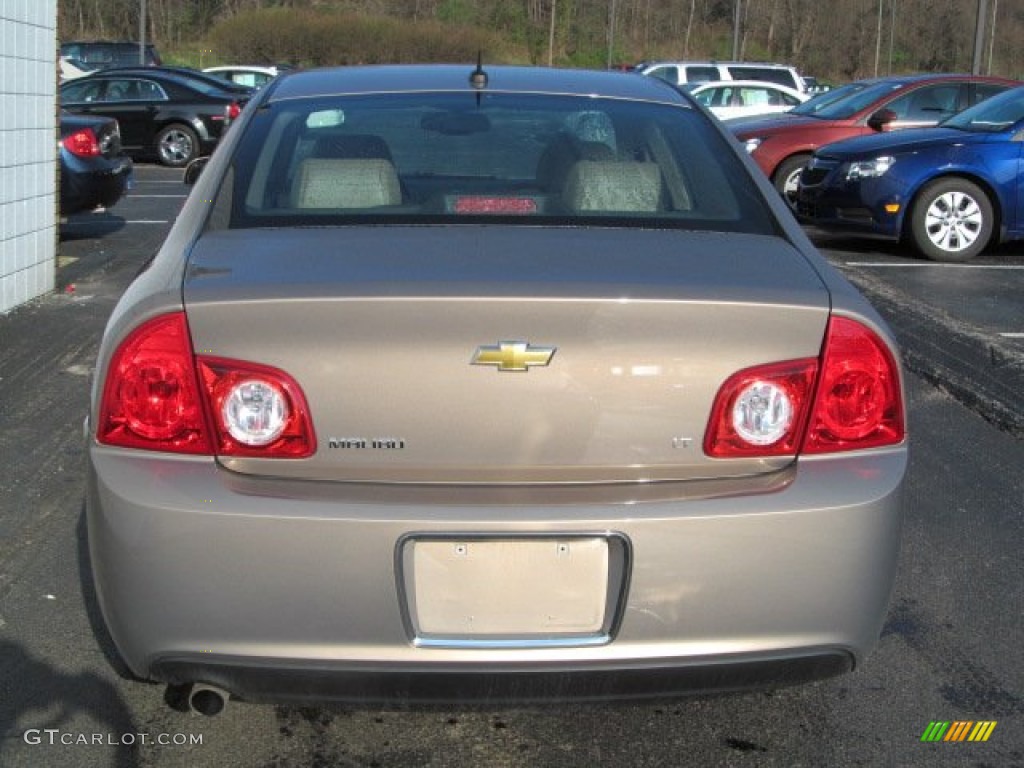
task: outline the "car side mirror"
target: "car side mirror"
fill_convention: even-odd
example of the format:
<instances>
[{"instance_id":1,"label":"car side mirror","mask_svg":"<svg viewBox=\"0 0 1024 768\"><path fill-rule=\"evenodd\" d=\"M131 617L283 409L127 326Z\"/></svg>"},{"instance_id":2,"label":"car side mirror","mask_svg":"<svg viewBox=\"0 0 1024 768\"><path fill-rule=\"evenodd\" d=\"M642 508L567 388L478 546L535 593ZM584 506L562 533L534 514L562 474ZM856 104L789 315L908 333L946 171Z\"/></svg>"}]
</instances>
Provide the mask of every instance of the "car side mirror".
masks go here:
<instances>
[{"instance_id":1,"label":"car side mirror","mask_svg":"<svg viewBox=\"0 0 1024 768\"><path fill-rule=\"evenodd\" d=\"M875 112L868 118L867 125L873 130L877 132L883 132L893 122L897 119L897 114L891 109L884 108Z\"/></svg>"},{"instance_id":2,"label":"car side mirror","mask_svg":"<svg viewBox=\"0 0 1024 768\"><path fill-rule=\"evenodd\" d=\"M192 160L185 168L183 181L186 185L191 186L195 184L210 159L210 156L204 156Z\"/></svg>"}]
</instances>

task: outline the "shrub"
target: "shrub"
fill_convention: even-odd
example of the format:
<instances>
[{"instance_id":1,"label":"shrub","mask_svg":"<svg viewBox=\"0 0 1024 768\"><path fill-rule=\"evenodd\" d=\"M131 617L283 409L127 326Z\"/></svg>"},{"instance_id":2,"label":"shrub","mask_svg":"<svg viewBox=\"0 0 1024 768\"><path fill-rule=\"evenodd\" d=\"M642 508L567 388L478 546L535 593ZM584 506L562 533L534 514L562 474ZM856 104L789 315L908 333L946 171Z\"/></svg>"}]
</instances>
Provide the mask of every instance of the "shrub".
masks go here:
<instances>
[{"instance_id":1,"label":"shrub","mask_svg":"<svg viewBox=\"0 0 1024 768\"><path fill-rule=\"evenodd\" d=\"M496 63L526 59L525 54L512 50L494 34L476 27L431 21L411 22L390 18L320 11L273 8L239 15L215 25L208 36L214 59L230 63L264 64L287 63L308 67L361 64L452 62L473 62L481 51L485 59Z\"/></svg>"}]
</instances>

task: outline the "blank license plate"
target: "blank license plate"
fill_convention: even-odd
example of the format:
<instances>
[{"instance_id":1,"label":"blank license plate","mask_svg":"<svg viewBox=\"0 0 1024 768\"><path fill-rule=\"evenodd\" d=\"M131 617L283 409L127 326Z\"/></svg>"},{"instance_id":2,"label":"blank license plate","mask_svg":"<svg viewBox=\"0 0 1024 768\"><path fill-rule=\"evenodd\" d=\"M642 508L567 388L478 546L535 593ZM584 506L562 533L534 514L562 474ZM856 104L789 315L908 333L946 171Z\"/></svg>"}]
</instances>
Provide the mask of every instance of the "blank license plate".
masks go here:
<instances>
[{"instance_id":1,"label":"blank license plate","mask_svg":"<svg viewBox=\"0 0 1024 768\"><path fill-rule=\"evenodd\" d=\"M410 611L417 634L424 637L527 637L600 634L605 627L609 571L608 542L603 538L494 540L415 540L410 542L412 579L406 579Z\"/></svg>"}]
</instances>

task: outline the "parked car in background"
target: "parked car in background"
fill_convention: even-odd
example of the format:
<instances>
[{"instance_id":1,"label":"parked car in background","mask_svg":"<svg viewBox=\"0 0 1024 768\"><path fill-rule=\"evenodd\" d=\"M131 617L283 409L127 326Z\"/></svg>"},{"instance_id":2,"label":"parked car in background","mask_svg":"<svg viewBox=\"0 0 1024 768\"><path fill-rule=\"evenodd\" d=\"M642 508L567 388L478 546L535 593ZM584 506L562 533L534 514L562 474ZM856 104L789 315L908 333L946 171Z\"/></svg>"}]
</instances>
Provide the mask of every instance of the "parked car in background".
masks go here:
<instances>
[{"instance_id":1,"label":"parked car in background","mask_svg":"<svg viewBox=\"0 0 1024 768\"><path fill-rule=\"evenodd\" d=\"M191 81L198 81L204 85L242 95L247 99L256 90L252 87L237 83L194 68L181 66L161 66L160 71L164 73L173 74ZM126 74L132 73L145 76L153 71L149 68L134 66L111 68L110 69L119 73Z\"/></svg>"},{"instance_id":2,"label":"parked car in background","mask_svg":"<svg viewBox=\"0 0 1024 768\"><path fill-rule=\"evenodd\" d=\"M69 41L61 44L59 50L60 56L83 62L95 69L102 69L110 67L143 65L144 66L160 66L162 61L155 47L151 43L140 47L139 42L123 41Z\"/></svg>"},{"instance_id":3,"label":"parked car in background","mask_svg":"<svg viewBox=\"0 0 1024 768\"><path fill-rule=\"evenodd\" d=\"M131 186L133 167L132 162L122 150L118 123L113 118L71 114L61 109L59 124L60 134L58 149L60 173L59 207L61 217L101 207L109 208L119 201Z\"/></svg>"},{"instance_id":4,"label":"parked car in background","mask_svg":"<svg viewBox=\"0 0 1024 768\"><path fill-rule=\"evenodd\" d=\"M890 77L866 80L836 91L825 93L782 115L728 124L729 128L742 143L791 208L795 208L798 178L814 150L825 144L860 135L933 125L989 97L1021 83L1003 78L958 74L930 74Z\"/></svg>"},{"instance_id":5,"label":"parked car in background","mask_svg":"<svg viewBox=\"0 0 1024 768\"><path fill-rule=\"evenodd\" d=\"M812 95L816 95L827 92L833 88L833 85L820 81L816 77L810 76L803 76L804 84L807 92Z\"/></svg>"},{"instance_id":6,"label":"parked car in background","mask_svg":"<svg viewBox=\"0 0 1024 768\"><path fill-rule=\"evenodd\" d=\"M218 66L205 68L202 72L234 83L252 88L260 88L286 70L275 66L255 66L238 65L234 66Z\"/></svg>"},{"instance_id":7,"label":"parked car in background","mask_svg":"<svg viewBox=\"0 0 1024 768\"><path fill-rule=\"evenodd\" d=\"M896 572L906 448L902 375L892 336L877 313L814 247L720 123L687 94L654 78L542 68L435 65L320 69L288 74L258 92L204 168L161 249L114 308L98 354L87 427L88 541L99 606L127 668L139 677L187 686L194 711L217 713L229 696L460 701L583 699L788 684L846 672L861 662L879 638Z\"/></svg>"},{"instance_id":8,"label":"parked car in background","mask_svg":"<svg viewBox=\"0 0 1024 768\"><path fill-rule=\"evenodd\" d=\"M778 84L761 81L737 81L698 82L685 87L698 102L709 108L712 113L724 120L785 112L808 100L808 94Z\"/></svg>"},{"instance_id":9,"label":"parked car in background","mask_svg":"<svg viewBox=\"0 0 1024 768\"><path fill-rule=\"evenodd\" d=\"M969 260L983 251L988 245L1024 236L1024 143L1024 86L993 97L946 120L937 127L850 139L818 148L801 176L798 193L798 212L811 223L829 229L878 234L906 240L927 257L938 261L957 262Z\"/></svg>"},{"instance_id":10,"label":"parked car in background","mask_svg":"<svg viewBox=\"0 0 1024 768\"><path fill-rule=\"evenodd\" d=\"M166 68L141 68L137 69L109 69L65 83L59 89L60 105L74 113L103 115L116 119L120 125L123 146L128 153L137 158L155 158L164 165L181 168L200 155L211 152L231 121L236 118L249 97L250 90L239 91L200 73L196 76Z\"/></svg>"},{"instance_id":11,"label":"parked car in background","mask_svg":"<svg viewBox=\"0 0 1024 768\"><path fill-rule=\"evenodd\" d=\"M758 62L702 61L663 61L641 63L635 70L642 74L659 78L678 86L695 83L728 80L756 80L776 83L801 92L806 91L803 79L794 67L781 64Z\"/></svg>"}]
</instances>

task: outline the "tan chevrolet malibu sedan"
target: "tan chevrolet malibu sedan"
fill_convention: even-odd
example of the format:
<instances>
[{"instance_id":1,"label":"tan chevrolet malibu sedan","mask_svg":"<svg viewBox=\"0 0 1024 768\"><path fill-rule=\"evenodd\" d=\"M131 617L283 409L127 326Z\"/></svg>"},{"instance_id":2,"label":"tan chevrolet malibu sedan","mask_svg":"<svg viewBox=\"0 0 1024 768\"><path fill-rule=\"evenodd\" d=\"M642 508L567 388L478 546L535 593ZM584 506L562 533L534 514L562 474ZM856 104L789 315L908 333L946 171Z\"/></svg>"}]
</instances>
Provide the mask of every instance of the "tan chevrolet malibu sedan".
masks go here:
<instances>
[{"instance_id":1,"label":"tan chevrolet malibu sedan","mask_svg":"<svg viewBox=\"0 0 1024 768\"><path fill-rule=\"evenodd\" d=\"M658 79L619 73L488 66L348 67L283 74L259 91L207 161L164 245L115 307L99 352L88 423L88 534L95 587L110 635L131 675L190 688L194 710L216 713L228 698L404 702L577 700L784 685L846 672L861 663L878 640L896 573L907 443L902 372L891 334L874 310L818 253L743 148L694 99Z\"/></svg>"}]
</instances>

